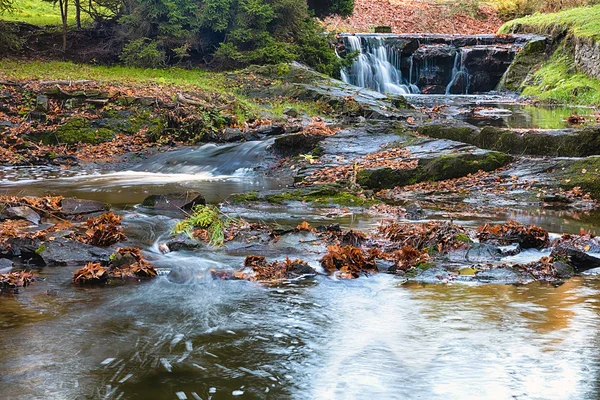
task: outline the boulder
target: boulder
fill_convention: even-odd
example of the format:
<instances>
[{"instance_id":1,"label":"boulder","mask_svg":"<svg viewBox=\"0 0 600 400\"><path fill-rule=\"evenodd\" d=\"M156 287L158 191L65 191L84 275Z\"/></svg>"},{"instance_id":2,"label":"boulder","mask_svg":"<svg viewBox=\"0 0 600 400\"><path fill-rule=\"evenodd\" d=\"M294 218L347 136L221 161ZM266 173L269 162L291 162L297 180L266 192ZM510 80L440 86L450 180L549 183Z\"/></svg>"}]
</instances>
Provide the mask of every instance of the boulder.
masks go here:
<instances>
[{"instance_id":1,"label":"boulder","mask_svg":"<svg viewBox=\"0 0 600 400\"><path fill-rule=\"evenodd\" d=\"M10 271L13 267L13 262L9 259L4 258L0 258L0 274L10 272Z\"/></svg>"},{"instance_id":2,"label":"boulder","mask_svg":"<svg viewBox=\"0 0 600 400\"><path fill-rule=\"evenodd\" d=\"M318 143L325 139L328 136L322 135L316 135L310 134L298 133L296 134L292 134L276 138L273 145L273 151L279 155L284 157L295 156L305 153L308 153L312 151Z\"/></svg>"},{"instance_id":3,"label":"boulder","mask_svg":"<svg viewBox=\"0 0 600 400\"><path fill-rule=\"evenodd\" d=\"M189 192L161 194L146 197L142 203L143 206L160 210L188 210L197 205L205 205L206 201L203 195L194 191L187 191Z\"/></svg>"},{"instance_id":4,"label":"boulder","mask_svg":"<svg viewBox=\"0 0 600 400\"><path fill-rule=\"evenodd\" d=\"M31 222L34 224L38 225L41 219L40 215L31 208L27 206L17 206L13 207L10 207L6 209L4 213L8 218L12 218L23 219Z\"/></svg>"},{"instance_id":5,"label":"boulder","mask_svg":"<svg viewBox=\"0 0 600 400\"><path fill-rule=\"evenodd\" d=\"M69 198L65 198L61 200L61 213L65 215L75 215L86 214L105 211L107 208L105 204L101 202L97 201L81 199Z\"/></svg>"},{"instance_id":6,"label":"boulder","mask_svg":"<svg viewBox=\"0 0 600 400\"><path fill-rule=\"evenodd\" d=\"M44 265L48 266L65 265L78 265L85 264L89 262L94 262L107 261L111 253L110 251L83 243L63 238L58 238L53 241L48 241L44 243L36 249L36 253L42 261Z\"/></svg>"},{"instance_id":7,"label":"boulder","mask_svg":"<svg viewBox=\"0 0 600 400\"><path fill-rule=\"evenodd\" d=\"M47 96L43 94L38 94L36 98L36 110L44 113L48 112L49 107L49 103L48 96Z\"/></svg>"}]
</instances>

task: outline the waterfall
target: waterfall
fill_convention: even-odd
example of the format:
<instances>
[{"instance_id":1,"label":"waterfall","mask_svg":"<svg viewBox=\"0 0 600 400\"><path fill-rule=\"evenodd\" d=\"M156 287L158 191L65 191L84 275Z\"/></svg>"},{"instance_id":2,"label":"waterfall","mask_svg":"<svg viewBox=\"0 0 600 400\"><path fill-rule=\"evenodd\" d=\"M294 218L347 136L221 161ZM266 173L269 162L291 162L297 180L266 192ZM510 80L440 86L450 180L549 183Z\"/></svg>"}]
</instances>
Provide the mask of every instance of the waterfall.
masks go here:
<instances>
[{"instance_id":1,"label":"waterfall","mask_svg":"<svg viewBox=\"0 0 600 400\"><path fill-rule=\"evenodd\" d=\"M364 42L364 48L360 37L354 36L346 36L346 44L350 51L360 53L352 66L341 71L341 77L343 81L360 87L366 87L382 93L401 94L419 93L418 88L414 85L403 83L402 74L399 68L400 64L400 58L396 52L392 49L388 51L381 37L375 37L363 38Z\"/></svg>"},{"instance_id":2,"label":"waterfall","mask_svg":"<svg viewBox=\"0 0 600 400\"><path fill-rule=\"evenodd\" d=\"M470 50L466 48L462 48L456 52L453 69L452 72L452 76L450 81L446 88L446 95L450 95L452 90L453 86L459 84L461 79L463 80L460 94L469 94L469 74L465 64L466 56Z\"/></svg>"}]
</instances>

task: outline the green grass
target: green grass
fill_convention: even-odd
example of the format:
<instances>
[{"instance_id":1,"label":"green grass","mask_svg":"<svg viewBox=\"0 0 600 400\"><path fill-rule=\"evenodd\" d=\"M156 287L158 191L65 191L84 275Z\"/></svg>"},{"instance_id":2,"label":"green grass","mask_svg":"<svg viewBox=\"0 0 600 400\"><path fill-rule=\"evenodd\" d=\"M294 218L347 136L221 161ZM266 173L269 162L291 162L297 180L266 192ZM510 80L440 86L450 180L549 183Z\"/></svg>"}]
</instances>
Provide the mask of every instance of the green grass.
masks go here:
<instances>
[{"instance_id":1,"label":"green grass","mask_svg":"<svg viewBox=\"0 0 600 400\"><path fill-rule=\"evenodd\" d=\"M225 79L223 74L199 69L188 70L180 68L156 69L149 69L119 66L101 66L80 64L58 61L28 61L9 59L0 59L0 75L10 79L19 80L39 79L44 80L70 79L74 80L87 79L102 82L121 82L131 84L141 84L174 85L186 87L196 87L219 88L224 86Z\"/></svg>"},{"instance_id":2,"label":"green grass","mask_svg":"<svg viewBox=\"0 0 600 400\"><path fill-rule=\"evenodd\" d=\"M576 72L573 58L566 51L559 49L556 53L535 72L533 78L533 83L528 86L523 90L522 94L526 96L532 96L549 103L587 105L600 106L600 81L581 73Z\"/></svg>"},{"instance_id":3,"label":"green grass","mask_svg":"<svg viewBox=\"0 0 600 400\"><path fill-rule=\"evenodd\" d=\"M0 15L1 20L25 22L35 25L58 25L62 24L59 8L52 3L40 0L15 0L13 6L13 10L4 13ZM75 25L75 8L70 1L70 4L68 18L70 24ZM82 14L82 20L89 19L86 14Z\"/></svg>"},{"instance_id":4,"label":"green grass","mask_svg":"<svg viewBox=\"0 0 600 400\"><path fill-rule=\"evenodd\" d=\"M499 33L512 33L518 25L520 32L529 32L536 33L549 32L556 28L569 30L574 36L582 38L587 38L595 40L600 40L600 5L595 5L597 6L574 8L556 13L544 14L536 14L510 21L505 24L499 29Z\"/></svg>"},{"instance_id":5,"label":"green grass","mask_svg":"<svg viewBox=\"0 0 600 400\"><path fill-rule=\"evenodd\" d=\"M246 120L248 116L267 115L274 119L285 119L283 113L286 108L291 107L295 108L302 114L313 116L322 115L326 105L313 102L301 101L296 99L282 98L266 100L249 98L238 92L236 82L228 80L224 73L197 69L170 68L158 69L150 69L120 66L104 66L81 64L59 61L30 61L10 59L0 59L0 79L21 81L26 80L92 80L101 83L118 85L123 84L135 86L145 86L152 85L160 87L176 86L186 90L200 90L225 94L234 96L240 106L241 114L237 116L240 121Z\"/></svg>"}]
</instances>

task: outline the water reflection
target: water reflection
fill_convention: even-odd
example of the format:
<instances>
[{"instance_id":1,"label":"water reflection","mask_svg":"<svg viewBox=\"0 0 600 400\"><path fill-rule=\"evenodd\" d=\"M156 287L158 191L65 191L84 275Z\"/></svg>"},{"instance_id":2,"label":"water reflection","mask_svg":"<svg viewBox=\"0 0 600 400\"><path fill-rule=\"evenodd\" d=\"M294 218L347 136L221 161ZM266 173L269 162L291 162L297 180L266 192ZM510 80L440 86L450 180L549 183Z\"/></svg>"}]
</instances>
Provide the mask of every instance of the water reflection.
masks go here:
<instances>
[{"instance_id":1,"label":"water reflection","mask_svg":"<svg viewBox=\"0 0 600 400\"><path fill-rule=\"evenodd\" d=\"M16 297L2 297L0 344L0 391L4 398L33 398L43 393L46 398L75 398L79 396L138 399L177 398L178 391L191 398L231 399L233 391L243 392L244 398L353 399L374 398L397 399L446 398L596 399L595 378L598 374L596 337L600 281L592 277L573 279L558 287L535 284L521 287L496 285L401 285L399 279L385 275L349 282L320 279L314 283L264 287L245 282L218 282L200 278L183 285L172 283L163 277L149 284L98 289L79 289L68 285L69 267L42 271L50 287L60 290L58 297L36 292L34 288ZM197 258L198 272L214 265Z\"/></svg>"}]
</instances>

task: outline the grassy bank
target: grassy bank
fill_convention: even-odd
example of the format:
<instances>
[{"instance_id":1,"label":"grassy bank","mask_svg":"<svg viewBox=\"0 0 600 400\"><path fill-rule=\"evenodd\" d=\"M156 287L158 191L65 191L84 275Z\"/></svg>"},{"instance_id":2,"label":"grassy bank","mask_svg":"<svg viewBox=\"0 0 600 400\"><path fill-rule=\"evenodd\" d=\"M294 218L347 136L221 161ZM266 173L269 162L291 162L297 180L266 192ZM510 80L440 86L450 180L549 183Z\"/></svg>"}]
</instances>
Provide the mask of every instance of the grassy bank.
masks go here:
<instances>
[{"instance_id":1,"label":"grassy bank","mask_svg":"<svg viewBox=\"0 0 600 400\"><path fill-rule=\"evenodd\" d=\"M14 9L8 11L3 14L0 14L0 20L24 22L35 25L58 25L62 24L59 8L52 3L40 0L17 0L14 4ZM75 8L73 4L70 4L68 18L70 24L75 25ZM88 18L87 14L82 14L82 19Z\"/></svg>"},{"instance_id":2,"label":"grassy bank","mask_svg":"<svg viewBox=\"0 0 600 400\"><path fill-rule=\"evenodd\" d=\"M322 106L314 102L307 102L289 98L269 99L250 99L238 90L239 84L234 74L226 74L233 79L227 78L225 73L197 69L169 68L159 69L116 66L102 66L78 64L72 62L52 61L30 61L10 59L0 59L0 80L22 81L39 80L91 80L102 84L113 85L126 84L124 85L163 88L189 90L197 90L220 93L235 96L236 100L243 104L250 114L256 115L269 113L276 117L282 117L285 109L292 107L309 116L316 116L322 113Z\"/></svg>"},{"instance_id":3,"label":"grassy bank","mask_svg":"<svg viewBox=\"0 0 600 400\"><path fill-rule=\"evenodd\" d=\"M508 22L499 29L499 33L525 32L530 33L539 33L550 34L557 31L567 31L575 37L592 39L593 40L600 40L600 5L595 6L570 9L556 13L544 14L536 14L522 18L516 19Z\"/></svg>"},{"instance_id":4,"label":"grassy bank","mask_svg":"<svg viewBox=\"0 0 600 400\"><path fill-rule=\"evenodd\" d=\"M532 33L552 36L558 42L554 51L546 60L542 59L527 76L523 78L522 95L533 96L545 102L552 103L586 105L600 106L600 80L591 77L578 71L575 64L575 44L576 40L595 41L600 41L600 4L599 6L575 8L556 13L546 14L537 14L508 22L500 28L499 33Z\"/></svg>"}]
</instances>

